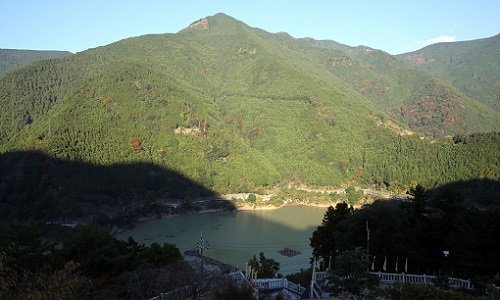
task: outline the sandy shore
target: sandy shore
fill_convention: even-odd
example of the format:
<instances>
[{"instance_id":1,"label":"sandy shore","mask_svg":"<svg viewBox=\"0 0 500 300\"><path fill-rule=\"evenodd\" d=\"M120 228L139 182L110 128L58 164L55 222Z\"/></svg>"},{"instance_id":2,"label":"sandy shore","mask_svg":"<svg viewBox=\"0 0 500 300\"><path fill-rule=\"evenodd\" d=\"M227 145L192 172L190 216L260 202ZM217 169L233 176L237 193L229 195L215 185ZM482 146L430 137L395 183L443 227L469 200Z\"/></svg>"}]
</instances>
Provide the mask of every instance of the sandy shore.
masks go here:
<instances>
[{"instance_id":1,"label":"sandy shore","mask_svg":"<svg viewBox=\"0 0 500 300\"><path fill-rule=\"evenodd\" d=\"M310 203L294 202L290 200L279 206L269 205L261 206L257 206L246 203L242 205L235 207L235 211L243 211L274 210L279 209L284 207L295 206L300 206L315 207L326 208L330 206L334 206L339 202L321 203L322 204L314 203ZM184 214L162 214L160 219L167 219L177 217L184 215L194 215L227 211L226 209L202 209L195 212L191 212ZM147 217L139 218L136 224L132 227L136 228L140 226L144 223L158 219L158 217L151 217ZM113 229L113 233L117 233L122 232L126 228L121 228L115 227Z\"/></svg>"},{"instance_id":2,"label":"sandy shore","mask_svg":"<svg viewBox=\"0 0 500 300\"><path fill-rule=\"evenodd\" d=\"M316 204L314 203L301 203L289 201L280 206L266 205L268 206L255 206L247 204L244 205L236 208L238 210L270 210L279 209L284 207L295 206L299 206L318 207L325 208L331 206L333 206L337 204L337 202L333 203Z\"/></svg>"}]
</instances>

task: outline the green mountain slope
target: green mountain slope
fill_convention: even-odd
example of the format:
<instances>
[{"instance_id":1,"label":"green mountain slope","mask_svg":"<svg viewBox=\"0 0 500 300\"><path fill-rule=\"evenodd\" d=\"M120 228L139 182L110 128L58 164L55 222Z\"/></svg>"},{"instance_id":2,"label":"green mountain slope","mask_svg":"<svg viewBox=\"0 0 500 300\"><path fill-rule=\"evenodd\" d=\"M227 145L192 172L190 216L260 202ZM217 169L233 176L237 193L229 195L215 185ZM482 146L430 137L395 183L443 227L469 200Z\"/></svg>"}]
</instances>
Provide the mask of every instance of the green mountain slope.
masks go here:
<instances>
[{"instance_id":1,"label":"green mountain slope","mask_svg":"<svg viewBox=\"0 0 500 300\"><path fill-rule=\"evenodd\" d=\"M63 51L52 51L30 50L1 49L0 50L0 75L1 75L9 71L20 67L25 64L36 61L41 60L47 59L62 58L68 56L72 54L71 52Z\"/></svg>"},{"instance_id":2,"label":"green mountain slope","mask_svg":"<svg viewBox=\"0 0 500 300\"><path fill-rule=\"evenodd\" d=\"M355 47L349 47L333 41L316 41L312 39L303 39L307 43L315 47L337 50L343 52L340 56L323 58L323 65L337 76L341 78L362 94L375 105L377 109L389 115L412 130L430 136L437 137L447 135L452 135L462 132L489 131L498 128L500 121L498 113L485 105L471 99L448 82L446 77L437 78L426 72L415 72L394 57L382 51L363 46Z\"/></svg>"},{"instance_id":3,"label":"green mountain slope","mask_svg":"<svg viewBox=\"0 0 500 300\"><path fill-rule=\"evenodd\" d=\"M451 83L458 89L470 97L500 112L500 33L498 35L488 38L469 41L445 43L434 44L413 52L399 55L397 57L406 64L415 69L425 71Z\"/></svg>"},{"instance_id":4,"label":"green mountain slope","mask_svg":"<svg viewBox=\"0 0 500 300\"><path fill-rule=\"evenodd\" d=\"M348 185L362 185L401 191L419 182L432 187L456 181L483 178L500 180L500 162L499 135L495 133L468 135L472 131L499 130L498 113L475 102L454 89L435 79L406 67L391 57L381 56L386 63L369 63L371 59L382 58L360 55L359 61L333 49L312 46L285 34L273 34L253 28L222 14L197 21L177 34L149 35L127 39L105 46L92 49L58 60L39 61L0 77L0 152L5 156L14 151L39 151L52 158L100 166L130 165L152 166L147 179L159 185L164 181L167 188L151 191L150 198L183 193L169 191L163 170L169 170L217 193L258 192L282 184L344 187ZM456 110L466 125L455 123L446 128L446 117L434 131L429 124L429 132L436 136L465 132L453 139L428 140L418 135L406 135L411 120L398 115L397 104L426 106L398 98L398 92L420 103L436 86L440 88L433 101ZM30 175L24 164L6 159L11 167L0 183L0 197L12 202L33 197L16 187L17 179L24 182ZM126 184L118 195L114 189L85 189L79 197L89 199L106 197L126 201L142 197L132 189L128 194ZM374 89L370 92L363 91L363 82L384 74L390 87L385 98ZM56 178L57 168L40 167L33 184L45 178ZM105 182L118 178L103 173L95 174ZM422 86L421 77L431 81ZM37 196L42 198L61 197L52 195ZM194 191L188 198L201 196Z\"/></svg>"}]
</instances>

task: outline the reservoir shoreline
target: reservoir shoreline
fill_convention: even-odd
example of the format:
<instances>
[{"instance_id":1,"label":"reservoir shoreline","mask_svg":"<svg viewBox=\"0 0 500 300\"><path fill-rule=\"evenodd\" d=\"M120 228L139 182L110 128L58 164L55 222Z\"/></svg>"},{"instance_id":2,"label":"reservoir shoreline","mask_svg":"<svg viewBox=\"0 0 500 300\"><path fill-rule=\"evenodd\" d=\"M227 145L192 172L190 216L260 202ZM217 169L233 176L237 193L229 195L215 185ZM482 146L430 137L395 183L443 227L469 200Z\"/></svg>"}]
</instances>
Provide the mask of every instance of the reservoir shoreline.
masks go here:
<instances>
[{"instance_id":1,"label":"reservoir shoreline","mask_svg":"<svg viewBox=\"0 0 500 300\"><path fill-rule=\"evenodd\" d=\"M232 211L203 210L196 213L175 216L171 215L165 218L147 221L132 229L123 231L114 235L118 238L124 240L131 236L137 243L146 245L156 242L160 244L166 243L175 244L182 253L195 249L196 244L202 233L204 239L209 242L209 247L204 254L208 257L244 270L244 264L254 255L258 256L261 251L268 258L274 259L281 264L280 270L283 274L296 272L302 268L308 268L312 252L309 239L314 231L322 222L327 205L306 205L297 203L293 205L259 207L255 208L245 207Z\"/></svg>"},{"instance_id":2,"label":"reservoir shoreline","mask_svg":"<svg viewBox=\"0 0 500 300\"><path fill-rule=\"evenodd\" d=\"M196 215L200 215L214 213L232 211L225 209L202 209L198 211L192 211L180 214L161 214L161 217L151 217L139 218L134 226L130 228L114 228L113 233L115 235L119 234L125 231L131 230L139 227L145 223L157 220L174 218L178 217ZM267 211L281 209L287 207L306 207L323 208L327 208L341 202L332 202L323 204L311 203L302 203L289 201L280 206L269 205L263 206L253 206L249 204L244 205L235 207L234 211Z\"/></svg>"}]
</instances>

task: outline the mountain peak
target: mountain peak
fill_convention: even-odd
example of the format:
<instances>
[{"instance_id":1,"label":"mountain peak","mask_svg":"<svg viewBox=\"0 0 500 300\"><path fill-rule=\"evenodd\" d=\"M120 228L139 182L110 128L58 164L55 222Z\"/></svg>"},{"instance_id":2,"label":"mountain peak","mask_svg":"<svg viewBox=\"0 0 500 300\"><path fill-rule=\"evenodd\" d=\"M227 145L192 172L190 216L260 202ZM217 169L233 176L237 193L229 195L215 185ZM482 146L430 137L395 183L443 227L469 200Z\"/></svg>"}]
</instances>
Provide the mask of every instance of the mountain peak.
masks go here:
<instances>
[{"instance_id":1,"label":"mountain peak","mask_svg":"<svg viewBox=\"0 0 500 300\"><path fill-rule=\"evenodd\" d=\"M194 22L188 26L188 28L200 30L205 30L209 29L209 24L207 18L205 18Z\"/></svg>"},{"instance_id":2,"label":"mountain peak","mask_svg":"<svg viewBox=\"0 0 500 300\"><path fill-rule=\"evenodd\" d=\"M217 14L200 19L190 24L186 29L193 29L201 31L220 26L228 28L244 24L244 23L223 13L217 13Z\"/></svg>"},{"instance_id":3,"label":"mountain peak","mask_svg":"<svg viewBox=\"0 0 500 300\"><path fill-rule=\"evenodd\" d=\"M418 136L435 138L476 131L499 131L500 113L464 95L458 88L478 86L483 91L486 83L493 83L492 101L497 100L498 88L495 84L498 58L477 52L477 71L465 70L459 73L477 75L457 88L425 72L412 70L381 51L362 46L353 48L331 41L304 40L321 48L313 48L298 40L255 28L224 14L215 14L194 22L179 34L146 35L127 39L76 54L69 59L41 61L0 76L0 154L27 149L38 150L61 161L74 161L77 173L49 162L44 158L29 162L34 178L20 177L14 172L0 172L0 198L13 202L32 200L38 208L38 199L55 203L61 199L79 198L84 208L109 198L114 204L141 195L144 190L153 191L148 199L196 197L201 193L191 187L201 185L220 194L266 190L289 182L318 187L341 187L346 184L371 186L395 191L410 187L419 181L434 186L451 182L462 182L478 176L500 180L498 136L494 134L467 137L461 136L454 140L437 140L433 143ZM452 56L446 51L437 59L452 75L471 55L460 57L457 46ZM109 177L107 171L92 177L94 165L116 165L117 177ZM190 179L195 185L176 180L167 170L173 170ZM9 169L14 171L27 164L25 159L14 167L8 157ZM12 212L0 201L0 215ZM141 164L127 172L122 167L136 162ZM486 65L493 66L488 72L478 72ZM415 132L414 137L403 137L409 130ZM60 211L64 215L67 210L65 202ZM429 160L428 156L439 156L439 160ZM481 160L469 159L473 154ZM57 183L68 178L67 184Z\"/></svg>"}]
</instances>

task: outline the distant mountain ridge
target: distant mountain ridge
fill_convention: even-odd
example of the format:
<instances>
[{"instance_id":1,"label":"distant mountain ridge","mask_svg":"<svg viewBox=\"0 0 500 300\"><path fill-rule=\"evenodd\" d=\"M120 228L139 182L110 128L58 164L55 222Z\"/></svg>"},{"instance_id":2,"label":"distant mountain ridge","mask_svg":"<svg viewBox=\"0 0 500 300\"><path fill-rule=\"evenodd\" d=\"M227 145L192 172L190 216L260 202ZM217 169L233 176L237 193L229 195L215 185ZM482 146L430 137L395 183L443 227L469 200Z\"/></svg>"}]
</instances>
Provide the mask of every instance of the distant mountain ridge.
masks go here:
<instances>
[{"instance_id":1,"label":"distant mountain ridge","mask_svg":"<svg viewBox=\"0 0 500 300\"><path fill-rule=\"evenodd\" d=\"M40 60L56 58L62 58L73 54L67 51L57 51L35 50L28 50L6 49L0 49L0 75L1 75L9 71L20 67L25 64L36 61Z\"/></svg>"},{"instance_id":2,"label":"distant mountain ridge","mask_svg":"<svg viewBox=\"0 0 500 300\"><path fill-rule=\"evenodd\" d=\"M417 70L422 70L451 83L462 92L472 98L500 112L500 34L495 35L497 36L469 41L454 42L433 44L416 51L399 55L397 57L406 64Z\"/></svg>"},{"instance_id":3,"label":"distant mountain ridge","mask_svg":"<svg viewBox=\"0 0 500 300\"><path fill-rule=\"evenodd\" d=\"M399 56L392 56L385 52L364 46L351 47L330 40L318 41L308 38L302 40L313 47L332 49L345 53L343 57L332 60L326 62L338 76L376 103L379 108L408 126L413 130L430 135L440 135L445 134L458 123L464 125L463 130L468 131L466 124L476 123L481 118L478 114L474 120L468 121L460 111L474 107L483 111L489 111L484 106L496 109L500 102L496 99L500 96L499 67L500 55L498 51L486 58L481 51L470 51L471 55L470 59L477 63L467 65L478 70L474 74L482 79L475 85L466 85L471 88L466 88L464 81L456 80L439 72L433 63L436 59L430 59L431 63L411 65L407 58L418 57L417 62L422 61L422 53L418 54L403 54ZM498 36L489 39L459 43L454 46L458 49L464 45L468 48L479 49L485 49L497 44ZM465 69L464 54L466 49L462 49L459 53L461 69L457 72L448 72L459 78L465 78L472 73ZM425 72L411 72L406 68L410 67L420 71L423 67L419 66L426 66ZM436 49L436 55L442 57L448 55ZM490 112L485 112L497 120L497 114ZM479 74L488 74L489 81L485 81L485 77ZM437 44L424 48L441 47ZM468 100L464 101L468 96L477 102ZM483 68L486 62L489 67ZM487 49L483 52L493 52ZM449 43L450 47L456 44Z\"/></svg>"},{"instance_id":4,"label":"distant mountain ridge","mask_svg":"<svg viewBox=\"0 0 500 300\"><path fill-rule=\"evenodd\" d=\"M148 192L148 199L168 199L180 194L188 202L200 196L196 191L181 193L170 188L169 174L175 174L217 194L244 192L257 193L283 185L301 185L323 187L371 186L400 193L419 183L432 188L455 182L479 179L500 180L500 152L499 145L500 113L470 98L449 83L425 72L411 69L392 55L366 47L343 48L339 43L297 39L285 34L275 34L250 26L223 14L218 14L197 21L175 34L155 34L129 38L59 59L38 61L0 76L0 150L10 171L0 179L0 199L9 203L20 201L59 201L100 202L96 198L122 204L144 196L144 190L126 182L150 181L155 188ZM16 161L8 153L40 151L46 158L32 166L24 161ZM131 165L140 165L141 173L132 168L119 176L109 173L123 168L104 168L94 179L91 166ZM61 161L81 162L89 167L73 178ZM65 187L79 186L81 193L59 188L58 178L64 178ZM26 191L36 187L36 198ZM94 182L106 183L97 187Z\"/></svg>"}]
</instances>

